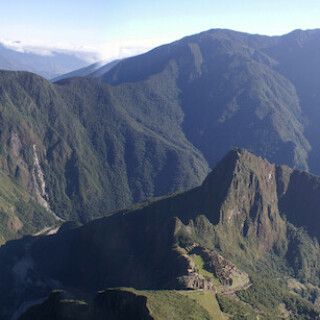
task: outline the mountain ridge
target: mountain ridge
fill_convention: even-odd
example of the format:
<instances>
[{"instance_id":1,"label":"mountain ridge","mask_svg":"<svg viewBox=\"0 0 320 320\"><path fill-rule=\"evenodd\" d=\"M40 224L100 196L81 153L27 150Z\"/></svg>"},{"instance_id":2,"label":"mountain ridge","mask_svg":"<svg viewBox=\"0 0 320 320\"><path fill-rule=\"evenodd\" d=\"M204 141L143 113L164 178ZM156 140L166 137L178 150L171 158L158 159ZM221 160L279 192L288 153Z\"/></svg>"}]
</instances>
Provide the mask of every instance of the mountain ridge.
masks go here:
<instances>
[{"instance_id":1,"label":"mountain ridge","mask_svg":"<svg viewBox=\"0 0 320 320\"><path fill-rule=\"evenodd\" d=\"M270 161L303 169L308 169L308 155L316 147L308 141L304 135L305 128L309 127L306 118L312 115L305 114L299 103L300 98L293 83L279 70L277 58L274 54L269 54L268 47L283 43L287 36L277 37L268 37L241 33L229 30L212 30L184 38L171 44L162 46L142 55L126 59L101 77L101 81L110 83L116 86L125 85L129 82L133 85L145 83L147 79L160 76L165 70L170 68L175 70L172 78L180 93L180 107L185 115L183 130L190 141L204 153L212 168L228 149L216 155L206 154L209 144L217 138L226 140L223 142L231 148L239 146L246 148L260 155L268 157ZM246 136L245 123L255 134L254 140L264 147L254 144L252 133ZM227 132L238 127L238 133L230 137ZM246 113L246 118L236 119L240 113ZM203 123L204 119L213 121L210 126ZM279 152L283 147L288 152ZM197 105L201 105L201 111L197 110ZM222 108L221 115L217 111ZM317 170L314 166L312 172ZM195 121L203 121L195 124ZM287 158L283 157L285 153Z\"/></svg>"}]
</instances>

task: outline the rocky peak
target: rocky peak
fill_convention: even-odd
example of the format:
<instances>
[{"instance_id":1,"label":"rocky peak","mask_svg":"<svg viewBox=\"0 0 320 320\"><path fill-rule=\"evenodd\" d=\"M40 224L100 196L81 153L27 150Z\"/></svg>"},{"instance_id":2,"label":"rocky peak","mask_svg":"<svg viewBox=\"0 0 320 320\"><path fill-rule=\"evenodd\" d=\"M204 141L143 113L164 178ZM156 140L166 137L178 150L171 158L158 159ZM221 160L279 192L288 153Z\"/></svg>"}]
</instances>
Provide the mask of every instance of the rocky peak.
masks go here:
<instances>
[{"instance_id":1,"label":"rocky peak","mask_svg":"<svg viewBox=\"0 0 320 320\"><path fill-rule=\"evenodd\" d=\"M276 169L277 167L266 160L256 156L244 149L237 148L228 153L224 158L210 174L204 182L202 188L206 204L209 221L213 223L232 239L243 237L252 243L260 251L267 251L273 248L275 244L279 242L283 236L284 226L283 221L279 214L277 188ZM215 213L211 210L215 208Z\"/></svg>"}]
</instances>

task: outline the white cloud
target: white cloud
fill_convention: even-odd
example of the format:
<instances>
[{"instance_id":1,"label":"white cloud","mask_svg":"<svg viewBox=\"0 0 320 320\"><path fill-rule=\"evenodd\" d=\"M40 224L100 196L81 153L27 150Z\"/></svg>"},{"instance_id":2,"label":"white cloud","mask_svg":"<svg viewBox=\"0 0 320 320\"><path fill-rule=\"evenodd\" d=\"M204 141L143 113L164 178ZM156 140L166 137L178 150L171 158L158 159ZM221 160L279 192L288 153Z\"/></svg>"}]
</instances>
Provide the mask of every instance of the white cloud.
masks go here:
<instances>
[{"instance_id":1,"label":"white cloud","mask_svg":"<svg viewBox=\"0 0 320 320\"><path fill-rule=\"evenodd\" d=\"M91 63L101 60L107 62L117 59L137 55L148 51L162 44L173 41L173 39L152 39L133 41L122 41L108 42L95 47L93 46L78 46L60 42L52 44L47 44L34 41L14 41L3 38L0 37L0 42L7 48L20 52L33 53L46 56L51 56L56 52L70 54L74 55Z\"/></svg>"},{"instance_id":2,"label":"white cloud","mask_svg":"<svg viewBox=\"0 0 320 320\"><path fill-rule=\"evenodd\" d=\"M83 46L73 46L68 44L62 43L50 44L50 45L37 42L29 42L15 41L9 40L5 38L0 38L0 42L7 48L19 52L24 53L32 53L45 56L51 56L55 53L63 53L77 56L77 57L93 63L99 60L101 55L96 48Z\"/></svg>"},{"instance_id":3,"label":"white cloud","mask_svg":"<svg viewBox=\"0 0 320 320\"><path fill-rule=\"evenodd\" d=\"M170 39L152 39L133 41L134 40L128 41L122 41L108 42L102 45L98 50L103 60L108 61L114 60L116 59L123 58L140 54L148 51L160 45L173 41L175 39Z\"/></svg>"}]
</instances>

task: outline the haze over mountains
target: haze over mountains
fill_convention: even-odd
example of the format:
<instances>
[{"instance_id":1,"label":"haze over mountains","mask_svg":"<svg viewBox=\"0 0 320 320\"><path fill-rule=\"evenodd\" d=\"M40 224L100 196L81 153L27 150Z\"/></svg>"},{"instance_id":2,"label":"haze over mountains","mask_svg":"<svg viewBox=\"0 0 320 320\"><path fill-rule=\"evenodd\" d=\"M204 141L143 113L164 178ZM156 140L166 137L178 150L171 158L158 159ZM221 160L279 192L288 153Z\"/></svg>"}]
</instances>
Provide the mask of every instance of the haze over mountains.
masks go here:
<instances>
[{"instance_id":1,"label":"haze over mountains","mask_svg":"<svg viewBox=\"0 0 320 320\"><path fill-rule=\"evenodd\" d=\"M75 77L87 77L94 78L102 76L104 74L113 68L120 60L115 60L103 65L103 62L99 62L95 63L83 68L75 70L66 74L61 75L50 80L53 82L56 82L65 79Z\"/></svg>"},{"instance_id":2,"label":"haze over mountains","mask_svg":"<svg viewBox=\"0 0 320 320\"><path fill-rule=\"evenodd\" d=\"M15 71L29 71L41 75L47 79L51 79L60 75L89 65L91 63L84 57L80 57L81 53L74 52L65 50L61 52L45 48L43 49L39 48L35 51L30 49L23 49L15 50L8 47L4 44L0 42L0 69Z\"/></svg>"},{"instance_id":3,"label":"haze over mountains","mask_svg":"<svg viewBox=\"0 0 320 320\"><path fill-rule=\"evenodd\" d=\"M210 30L157 48L145 54L110 63L104 66L91 65L55 78L53 83L35 74L24 72L0 71L0 185L0 241L1 295L0 314L9 319L17 309L20 313L35 299L47 297L52 289L64 289L74 294L69 300L71 310L80 310L84 304L76 301L110 287L133 287L140 290L179 289L204 289L218 308L219 318L222 311L231 314L231 319L240 319L248 314L253 319L317 319L320 298L318 213L319 203L319 177L312 174L320 174L320 96L320 30L296 31L283 36L272 37L253 35L227 30ZM103 319L94 316L107 308L115 319L121 319L118 308L110 311L110 301L139 301L139 311L148 319L166 319L161 301L167 302L166 294L124 289L117 291L107 291L86 305L86 319ZM65 300L62 293L54 293L44 303L60 308ZM130 209L125 208L140 201L164 195L160 200L149 200ZM169 296L188 306L188 301L170 291ZM186 296L199 301L202 308L207 297ZM75 222L65 224L56 235L44 236L58 230L60 225L70 220ZM210 320L210 312L204 307L200 313ZM37 233L38 237L27 237L21 240L6 241ZM151 315L154 308L163 315Z\"/></svg>"}]
</instances>

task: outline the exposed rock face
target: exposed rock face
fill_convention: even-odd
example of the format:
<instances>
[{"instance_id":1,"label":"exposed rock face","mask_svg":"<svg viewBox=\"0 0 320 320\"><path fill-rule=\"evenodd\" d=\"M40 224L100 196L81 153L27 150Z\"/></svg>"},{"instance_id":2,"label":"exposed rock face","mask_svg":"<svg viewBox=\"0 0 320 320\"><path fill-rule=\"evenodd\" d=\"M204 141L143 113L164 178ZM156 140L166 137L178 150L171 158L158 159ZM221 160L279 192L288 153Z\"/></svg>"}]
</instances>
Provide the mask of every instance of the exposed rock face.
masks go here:
<instances>
[{"instance_id":1,"label":"exposed rock face","mask_svg":"<svg viewBox=\"0 0 320 320\"><path fill-rule=\"evenodd\" d=\"M31 172L31 182L30 180L31 191L35 194L35 198L38 203L43 206L46 210L52 214L55 219L59 221L63 221L64 220L59 217L51 210L49 194L47 192L46 187L45 176L42 169L40 165L39 158L37 152L37 148L35 144L32 146L33 154L33 163L34 167Z\"/></svg>"},{"instance_id":2,"label":"exposed rock face","mask_svg":"<svg viewBox=\"0 0 320 320\"><path fill-rule=\"evenodd\" d=\"M236 159L232 178L228 192L220 210L220 228L224 229L224 232L234 237L234 233L239 233L261 252L266 252L270 250L279 243L283 242L286 237L286 227L279 213L276 177L276 166L263 159L254 156L246 151L240 149L233 152Z\"/></svg>"}]
</instances>

